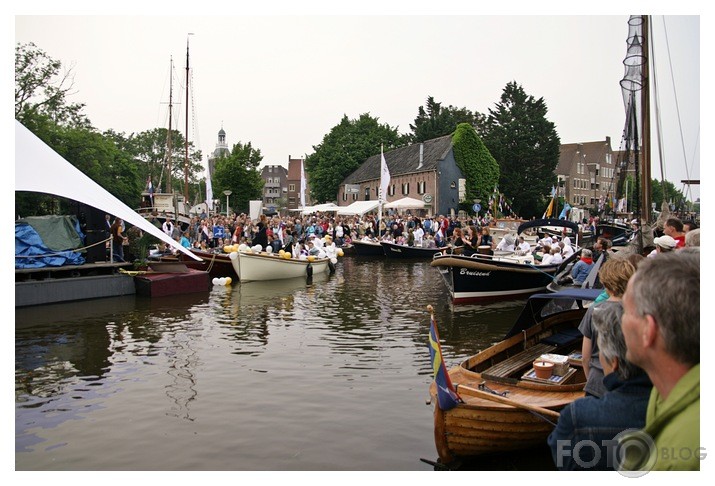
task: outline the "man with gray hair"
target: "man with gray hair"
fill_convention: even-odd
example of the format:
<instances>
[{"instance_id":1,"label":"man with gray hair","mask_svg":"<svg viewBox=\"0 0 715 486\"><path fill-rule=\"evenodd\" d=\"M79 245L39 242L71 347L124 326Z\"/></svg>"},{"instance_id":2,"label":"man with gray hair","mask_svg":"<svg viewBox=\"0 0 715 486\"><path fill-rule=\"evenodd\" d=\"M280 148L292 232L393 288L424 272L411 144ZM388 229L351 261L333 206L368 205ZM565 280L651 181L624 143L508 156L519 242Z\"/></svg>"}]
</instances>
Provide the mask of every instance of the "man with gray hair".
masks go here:
<instances>
[{"instance_id":1,"label":"man with gray hair","mask_svg":"<svg viewBox=\"0 0 715 486\"><path fill-rule=\"evenodd\" d=\"M645 260L630 280L623 298L624 311L622 329L627 347L627 359L640 366L646 371L654 385L649 402L644 430L619 438L625 453L624 470L700 470L699 462L703 451L700 444L700 254L677 250ZM633 439L642 444L644 435L653 439L652 447L627 447Z\"/></svg>"},{"instance_id":2,"label":"man with gray hair","mask_svg":"<svg viewBox=\"0 0 715 486\"><path fill-rule=\"evenodd\" d=\"M652 387L650 380L644 370L626 360L626 346L620 324L623 308L619 305L602 305L593 308L592 323L598 334L599 358L604 371L603 383L606 391L601 398L589 396L576 400L562 410L556 427L548 438L554 462L558 469L565 470L587 469L592 470L614 470L617 464L613 439L626 429L640 428L645 425L646 410Z\"/></svg>"}]
</instances>

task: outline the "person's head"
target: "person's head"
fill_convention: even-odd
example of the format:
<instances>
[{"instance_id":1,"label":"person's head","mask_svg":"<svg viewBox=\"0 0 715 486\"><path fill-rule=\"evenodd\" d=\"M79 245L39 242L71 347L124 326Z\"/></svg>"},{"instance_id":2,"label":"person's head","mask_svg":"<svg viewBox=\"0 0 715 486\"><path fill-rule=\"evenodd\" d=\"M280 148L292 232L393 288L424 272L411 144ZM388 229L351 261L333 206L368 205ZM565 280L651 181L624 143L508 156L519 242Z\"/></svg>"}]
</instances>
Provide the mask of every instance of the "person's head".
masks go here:
<instances>
[{"instance_id":1,"label":"person's head","mask_svg":"<svg viewBox=\"0 0 715 486\"><path fill-rule=\"evenodd\" d=\"M608 305L599 305L593 308L592 322L598 336L597 341L599 352L599 359L606 375L615 371L622 380L627 380L643 373L642 369L626 359L627 349L621 326L623 307L619 302Z\"/></svg>"},{"instance_id":2,"label":"person's head","mask_svg":"<svg viewBox=\"0 0 715 486\"><path fill-rule=\"evenodd\" d=\"M656 250L660 253L673 251L676 248L677 244L676 240L672 237L668 235L663 236L654 238L654 243L656 247Z\"/></svg>"},{"instance_id":3,"label":"person's head","mask_svg":"<svg viewBox=\"0 0 715 486\"><path fill-rule=\"evenodd\" d=\"M697 229L698 229L698 225L693 221L685 221L687 222L683 222L683 229L686 234L691 231Z\"/></svg>"},{"instance_id":4,"label":"person's head","mask_svg":"<svg viewBox=\"0 0 715 486\"><path fill-rule=\"evenodd\" d=\"M489 235L490 233L489 228L485 226L482 229L482 234L485 235Z\"/></svg>"},{"instance_id":5,"label":"person's head","mask_svg":"<svg viewBox=\"0 0 715 486\"><path fill-rule=\"evenodd\" d=\"M597 247L596 249L600 251L605 251L609 250L612 246L612 242L609 239L601 237L599 238L598 238L596 243Z\"/></svg>"},{"instance_id":6,"label":"person's head","mask_svg":"<svg viewBox=\"0 0 715 486\"><path fill-rule=\"evenodd\" d=\"M665 354L677 362L690 367L700 363L700 259L699 252L686 252L681 251L659 255L643 262L629 283L623 300L624 312L622 320L622 328L628 351L627 356L628 360L648 370Z\"/></svg>"},{"instance_id":7,"label":"person's head","mask_svg":"<svg viewBox=\"0 0 715 486\"><path fill-rule=\"evenodd\" d=\"M625 258L619 257L614 257L607 260L601 267L598 273L600 280L610 297L618 298L622 297L626 289L629 280L635 272L635 268L631 262Z\"/></svg>"},{"instance_id":8,"label":"person's head","mask_svg":"<svg viewBox=\"0 0 715 486\"><path fill-rule=\"evenodd\" d=\"M700 247L700 228L696 228L689 231L685 233L685 247Z\"/></svg>"},{"instance_id":9,"label":"person's head","mask_svg":"<svg viewBox=\"0 0 715 486\"><path fill-rule=\"evenodd\" d=\"M638 253L630 253L626 258L634 267L637 270L639 266L645 258L644 256Z\"/></svg>"},{"instance_id":10,"label":"person's head","mask_svg":"<svg viewBox=\"0 0 715 486\"><path fill-rule=\"evenodd\" d=\"M552 245L550 252L554 255L559 254L561 253L561 249L558 245L554 245L553 247Z\"/></svg>"},{"instance_id":11,"label":"person's head","mask_svg":"<svg viewBox=\"0 0 715 486\"><path fill-rule=\"evenodd\" d=\"M592 251L589 249L583 249L581 253L581 257L584 258L592 258Z\"/></svg>"},{"instance_id":12,"label":"person's head","mask_svg":"<svg viewBox=\"0 0 715 486\"><path fill-rule=\"evenodd\" d=\"M683 233L683 224L681 220L677 218L672 217L667 219L664 225L663 231L666 235L671 236L676 236Z\"/></svg>"}]
</instances>

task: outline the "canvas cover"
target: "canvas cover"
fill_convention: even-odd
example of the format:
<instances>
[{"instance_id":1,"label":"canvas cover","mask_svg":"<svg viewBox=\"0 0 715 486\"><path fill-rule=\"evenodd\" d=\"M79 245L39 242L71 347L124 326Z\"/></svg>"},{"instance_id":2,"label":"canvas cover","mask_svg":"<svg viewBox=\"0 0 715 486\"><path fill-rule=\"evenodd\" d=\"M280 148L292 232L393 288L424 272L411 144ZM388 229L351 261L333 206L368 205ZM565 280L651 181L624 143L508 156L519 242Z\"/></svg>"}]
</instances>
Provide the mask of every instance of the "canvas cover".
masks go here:
<instances>
[{"instance_id":1,"label":"canvas cover","mask_svg":"<svg viewBox=\"0 0 715 486\"><path fill-rule=\"evenodd\" d=\"M86 260L80 253L72 250L83 247L83 236L76 217L72 216L43 216L26 218L15 221L15 268L40 268L50 266L57 267L65 265L82 265Z\"/></svg>"}]
</instances>

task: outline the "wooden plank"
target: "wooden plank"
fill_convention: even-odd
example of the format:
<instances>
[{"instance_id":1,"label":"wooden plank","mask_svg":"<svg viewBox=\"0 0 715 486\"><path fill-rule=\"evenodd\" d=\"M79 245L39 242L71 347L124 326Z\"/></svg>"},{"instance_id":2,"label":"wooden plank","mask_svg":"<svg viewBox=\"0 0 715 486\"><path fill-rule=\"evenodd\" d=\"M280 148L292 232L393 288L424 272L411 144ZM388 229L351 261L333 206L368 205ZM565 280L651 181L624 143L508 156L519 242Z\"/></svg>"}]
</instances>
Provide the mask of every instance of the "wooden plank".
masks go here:
<instances>
[{"instance_id":1,"label":"wooden plank","mask_svg":"<svg viewBox=\"0 0 715 486\"><path fill-rule=\"evenodd\" d=\"M507 359L502 361L482 372L482 375L486 378L505 378L519 371L526 366L530 364L537 358L543 354L547 354L557 348L554 346L541 343L531 347Z\"/></svg>"}]
</instances>

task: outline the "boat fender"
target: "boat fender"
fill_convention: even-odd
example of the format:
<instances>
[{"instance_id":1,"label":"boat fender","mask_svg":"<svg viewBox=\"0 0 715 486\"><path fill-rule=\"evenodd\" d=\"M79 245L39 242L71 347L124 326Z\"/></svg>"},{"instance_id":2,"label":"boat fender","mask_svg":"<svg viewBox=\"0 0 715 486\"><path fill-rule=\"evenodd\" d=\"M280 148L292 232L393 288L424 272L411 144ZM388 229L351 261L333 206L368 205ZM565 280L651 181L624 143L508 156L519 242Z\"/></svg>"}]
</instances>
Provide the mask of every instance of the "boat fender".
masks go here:
<instances>
[{"instance_id":1,"label":"boat fender","mask_svg":"<svg viewBox=\"0 0 715 486\"><path fill-rule=\"evenodd\" d=\"M335 272L335 264L331 261L328 262L328 263L330 274L334 274Z\"/></svg>"},{"instance_id":2,"label":"boat fender","mask_svg":"<svg viewBox=\"0 0 715 486\"><path fill-rule=\"evenodd\" d=\"M308 277L312 277L313 273L313 268L311 263L309 263L306 268L306 272Z\"/></svg>"}]
</instances>

